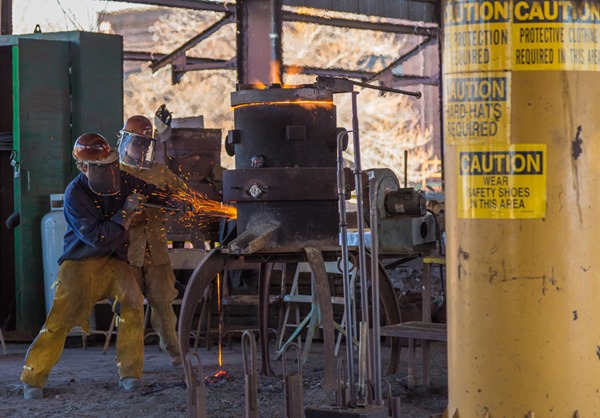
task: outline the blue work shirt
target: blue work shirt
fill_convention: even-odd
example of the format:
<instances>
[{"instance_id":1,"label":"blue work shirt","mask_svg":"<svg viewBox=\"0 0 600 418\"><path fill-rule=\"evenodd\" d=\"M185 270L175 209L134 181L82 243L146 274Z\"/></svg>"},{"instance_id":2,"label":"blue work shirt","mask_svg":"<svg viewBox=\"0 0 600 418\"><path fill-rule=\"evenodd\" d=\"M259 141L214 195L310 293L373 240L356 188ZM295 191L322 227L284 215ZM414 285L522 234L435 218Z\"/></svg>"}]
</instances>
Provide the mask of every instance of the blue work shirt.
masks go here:
<instances>
[{"instance_id":1,"label":"blue work shirt","mask_svg":"<svg viewBox=\"0 0 600 418\"><path fill-rule=\"evenodd\" d=\"M169 201L164 191L125 172L121 171L120 190L118 194L110 196L102 196L95 193L89 187L87 177L82 172L67 186L64 196L64 215L68 226L64 238L64 246L63 253L58 261L59 265L65 260L79 260L87 258L113 255L127 262L129 238L129 233L123 226L112 219L114 214L120 211L128 196L137 193L145 196L148 202L164 205Z\"/></svg>"}]
</instances>

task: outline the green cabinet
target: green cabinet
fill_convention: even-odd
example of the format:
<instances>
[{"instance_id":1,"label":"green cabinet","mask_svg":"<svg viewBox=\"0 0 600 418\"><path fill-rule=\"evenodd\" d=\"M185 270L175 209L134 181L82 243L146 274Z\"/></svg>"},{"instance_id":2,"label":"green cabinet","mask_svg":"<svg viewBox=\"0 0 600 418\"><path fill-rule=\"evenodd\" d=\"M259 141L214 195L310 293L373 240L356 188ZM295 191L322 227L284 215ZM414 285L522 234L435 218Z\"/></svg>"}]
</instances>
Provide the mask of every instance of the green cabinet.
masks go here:
<instances>
[{"instance_id":1,"label":"green cabinet","mask_svg":"<svg viewBox=\"0 0 600 418\"><path fill-rule=\"evenodd\" d=\"M49 194L62 193L69 182L78 173L70 153L75 139L84 132L99 132L114 144L123 120L122 40L121 36L79 32L55 33L0 37L0 79L0 97L10 91L12 102L5 100L1 102L0 132L12 132L13 146L10 155L12 171L4 170L0 174L0 189L6 189L12 185L12 203L3 194L1 204L4 209L12 204L14 211L20 213L20 225L12 231L0 229L0 243L5 247L10 240L1 235L13 233L13 248L0 248L0 265L5 266L14 262L13 274L2 274L0 281L0 306L14 306L15 330L34 336L43 324L45 317L41 237L41 219L49 210ZM6 158L7 151L0 151L0 159ZM10 301L8 295L14 295Z\"/></svg>"}]
</instances>

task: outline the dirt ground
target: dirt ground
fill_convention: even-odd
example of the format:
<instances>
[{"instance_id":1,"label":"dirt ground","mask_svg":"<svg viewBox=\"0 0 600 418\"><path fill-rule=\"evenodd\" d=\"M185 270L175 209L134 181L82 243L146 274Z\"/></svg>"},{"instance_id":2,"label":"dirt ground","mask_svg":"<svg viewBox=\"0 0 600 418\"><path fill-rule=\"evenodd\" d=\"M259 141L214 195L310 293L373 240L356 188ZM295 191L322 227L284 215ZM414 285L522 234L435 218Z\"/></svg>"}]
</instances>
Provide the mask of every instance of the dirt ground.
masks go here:
<instances>
[{"instance_id":1,"label":"dirt ground","mask_svg":"<svg viewBox=\"0 0 600 418\"><path fill-rule=\"evenodd\" d=\"M187 392L182 368L174 369L168 364L167 356L160 351L157 344L146 344L143 388L131 394L118 388L115 359L115 348L113 343L107 353L102 355L102 341L89 341L87 350L82 349L79 337L69 337L67 345L59 362L50 376L42 400L27 401L23 399L19 377L28 344L8 344L8 355L0 355L0 417L171 417L187 416ZM432 386L428 388L419 385L414 389L408 389L406 383L406 349L402 350L399 374L388 376L394 396L401 396L403 418L420 418L443 412L447 402L446 345L442 343L433 343L431 353ZM242 417L245 411L244 388L244 377L240 342L235 340L232 349L223 348L223 368L230 375L229 379L206 384L208 417ZM259 417L285 417L284 392L281 361L272 360L272 365L277 377L259 376ZM314 342L308 363L303 365L304 397L305 405L318 406L331 403L332 399L322 388L323 376L322 347L319 342ZM207 376L219 371L216 346L210 352L205 348L199 348L203 368L202 375ZM382 358L385 363L387 356L387 350L384 346Z\"/></svg>"}]
</instances>

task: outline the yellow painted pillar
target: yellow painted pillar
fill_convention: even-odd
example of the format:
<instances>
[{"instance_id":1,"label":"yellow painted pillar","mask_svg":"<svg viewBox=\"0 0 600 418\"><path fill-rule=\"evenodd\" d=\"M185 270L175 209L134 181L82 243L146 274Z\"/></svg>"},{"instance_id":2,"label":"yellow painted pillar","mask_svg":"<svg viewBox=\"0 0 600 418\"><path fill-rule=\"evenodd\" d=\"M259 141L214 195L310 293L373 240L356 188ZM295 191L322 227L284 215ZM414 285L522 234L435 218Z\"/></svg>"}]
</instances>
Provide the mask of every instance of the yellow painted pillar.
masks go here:
<instances>
[{"instance_id":1,"label":"yellow painted pillar","mask_svg":"<svg viewBox=\"0 0 600 418\"><path fill-rule=\"evenodd\" d=\"M449 417L600 417L600 37L600 6L598 0L566 1L485 1L443 0L443 70L446 153L448 321Z\"/></svg>"}]
</instances>

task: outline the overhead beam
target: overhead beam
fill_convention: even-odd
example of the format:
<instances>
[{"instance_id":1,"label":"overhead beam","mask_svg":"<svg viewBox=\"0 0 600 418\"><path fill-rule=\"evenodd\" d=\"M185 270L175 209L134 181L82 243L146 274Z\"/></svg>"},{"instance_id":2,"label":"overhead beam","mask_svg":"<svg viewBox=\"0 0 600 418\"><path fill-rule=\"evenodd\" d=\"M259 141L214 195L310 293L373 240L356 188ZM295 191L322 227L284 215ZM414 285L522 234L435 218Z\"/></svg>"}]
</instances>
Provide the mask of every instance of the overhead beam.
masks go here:
<instances>
[{"instance_id":1,"label":"overhead beam","mask_svg":"<svg viewBox=\"0 0 600 418\"><path fill-rule=\"evenodd\" d=\"M228 12L224 17L209 27L199 34L193 37L176 49L155 62L150 66L153 72L155 72L159 69L172 62L176 58L182 55L187 51L195 46L216 32L222 27L227 24L233 22L235 14Z\"/></svg>"},{"instance_id":2,"label":"overhead beam","mask_svg":"<svg viewBox=\"0 0 600 418\"><path fill-rule=\"evenodd\" d=\"M282 17L283 21L296 21L321 25L325 26L344 27L366 30L424 36L437 37L438 29L434 26L420 26L407 24L403 24L370 22L348 19L336 18L328 18L291 12L282 11ZM235 3L217 3L199 0L127 0L128 3L142 4L159 6L184 8L188 9L220 12L229 13L235 13ZM119 1L117 0L106 0L109 1Z\"/></svg>"},{"instance_id":3,"label":"overhead beam","mask_svg":"<svg viewBox=\"0 0 600 418\"><path fill-rule=\"evenodd\" d=\"M373 72L356 70L350 70L338 68L319 68L293 65L283 67L284 74L295 74L318 75L350 78L357 79L364 81L368 80L377 73ZM226 60L196 57L186 57L186 64L178 64L171 70L180 76L189 71L216 70L236 70L236 57ZM393 84L397 86L424 85L439 85L439 75L432 76L401 75L393 75ZM124 51L123 55L123 59L127 61L154 61L166 55L140 51Z\"/></svg>"},{"instance_id":4,"label":"overhead beam","mask_svg":"<svg viewBox=\"0 0 600 418\"><path fill-rule=\"evenodd\" d=\"M329 18L318 16L302 14L283 11L282 16L284 21L293 21L316 24L325 26L344 27L355 29L378 31L383 32L405 34L423 36L436 37L438 32L437 27L431 26L427 27L404 24L397 24L378 22L371 22L347 19L335 18Z\"/></svg>"},{"instance_id":5,"label":"overhead beam","mask_svg":"<svg viewBox=\"0 0 600 418\"><path fill-rule=\"evenodd\" d=\"M235 2L227 3L218 3L200 0L106 0L106 1L131 3L174 8L181 8L195 10L201 10L219 12L230 12L235 13L235 9L236 7Z\"/></svg>"},{"instance_id":6,"label":"overhead beam","mask_svg":"<svg viewBox=\"0 0 600 418\"><path fill-rule=\"evenodd\" d=\"M405 54L400 57L384 69L380 71L371 77L368 81L374 81L378 79L385 74L404 62L418 54L430 45L437 44L437 38L426 38L423 42L419 44Z\"/></svg>"},{"instance_id":7,"label":"overhead beam","mask_svg":"<svg viewBox=\"0 0 600 418\"><path fill-rule=\"evenodd\" d=\"M175 66L172 71L180 73L191 71L210 70L232 70L236 69L236 58L231 58L233 59L225 60L196 59L193 61L187 60L186 64L182 65Z\"/></svg>"}]
</instances>

